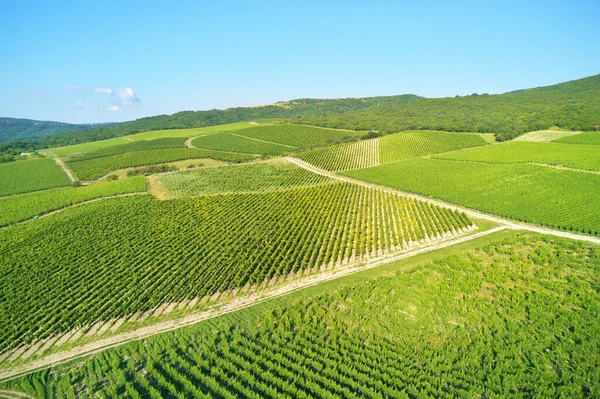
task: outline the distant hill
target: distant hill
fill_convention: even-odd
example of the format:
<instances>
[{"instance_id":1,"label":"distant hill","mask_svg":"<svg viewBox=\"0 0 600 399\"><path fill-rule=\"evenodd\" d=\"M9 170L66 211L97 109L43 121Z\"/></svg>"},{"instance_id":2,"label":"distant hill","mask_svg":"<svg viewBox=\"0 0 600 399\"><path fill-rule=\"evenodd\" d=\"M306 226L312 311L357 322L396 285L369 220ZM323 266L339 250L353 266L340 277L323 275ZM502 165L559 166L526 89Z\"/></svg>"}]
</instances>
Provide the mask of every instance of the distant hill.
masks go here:
<instances>
[{"instance_id":1,"label":"distant hill","mask_svg":"<svg viewBox=\"0 0 600 399\"><path fill-rule=\"evenodd\" d=\"M29 140L41 138L56 134L88 129L93 125L87 124L72 124L61 122L24 119L4 117L0 117L0 142L5 142L21 140Z\"/></svg>"},{"instance_id":2,"label":"distant hill","mask_svg":"<svg viewBox=\"0 0 600 399\"><path fill-rule=\"evenodd\" d=\"M296 122L326 127L362 130L378 130L386 133L416 129L495 133L498 140L507 140L526 132L546 129L556 125L564 130L600 130L600 74L590 77L549 86L515 91L499 95L476 94L461 97L429 99L422 98L408 104L386 105L380 107L337 115L299 118Z\"/></svg>"}]
</instances>

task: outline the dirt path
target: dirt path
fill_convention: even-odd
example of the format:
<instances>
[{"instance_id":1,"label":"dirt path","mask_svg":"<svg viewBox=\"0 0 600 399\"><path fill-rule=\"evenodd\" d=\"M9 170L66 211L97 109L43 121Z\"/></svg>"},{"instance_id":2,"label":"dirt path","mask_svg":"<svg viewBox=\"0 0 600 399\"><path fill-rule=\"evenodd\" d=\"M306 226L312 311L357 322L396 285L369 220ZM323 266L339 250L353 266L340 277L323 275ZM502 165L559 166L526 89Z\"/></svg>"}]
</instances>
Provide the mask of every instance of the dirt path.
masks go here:
<instances>
[{"instance_id":1,"label":"dirt path","mask_svg":"<svg viewBox=\"0 0 600 399\"><path fill-rule=\"evenodd\" d=\"M0 382L5 382L36 371L61 364L77 358L97 353L133 341L147 338L162 333L193 325L206 320L242 309L295 292L302 289L367 270L392 262L455 245L494 233L509 228L508 226L501 226L493 229L455 238L436 242L435 244L415 249L402 253L378 258L361 266L350 266L335 270L322 272L296 280L272 290L259 292L243 297L236 298L229 302L201 312L188 315L178 319L166 321L132 331L119 334L89 343L39 359L27 363L8 370L0 371Z\"/></svg>"},{"instance_id":2,"label":"dirt path","mask_svg":"<svg viewBox=\"0 0 600 399\"><path fill-rule=\"evenodd\" d=\"M147 175L146 180L148 183L148 192L153 195L156 199L160 200L164 200L168 198L166 194L162 188L161 184L155 176L148 176Z\"/></svg>"},{"instance_id":3,"label":"dirt path","mask_svg":"<svg viewBox=\"0 0 600 399\"><path fill-rule=\"evenodd\" d=\"M13 399L35 399L34 397L28 394L21 392L5 390L0 390L0 398Z\"/></svg>"},{"instance_id":4,"label":"dirt path","mask_svg":"<svg viewBox=\"0 0 600 399\"><path fill-rule=\"evenodd\" d=\"M53 157L53 158L56 163L67 175L71 182L73 182L77 181L72 172L66 165L62 159L58 157Z\"/></svg>"},{"instance_id":5,"label":"dirt path","mask_svg":"<svg viewBox=\"0 0 600 399\"><path fill-rule=\"evenodd\" d=\"M412 198L454 210L458 210L470 216L491 221L502 224L510 228L524 230L583 241L600 244L600 238L572 233L560 231L502 218L463 207L450 204L442 201L436 200L384 186L368 183L332 173L326 171L315 167L299 159L291 157L284 158L301 167L318 174L342 181L368 187L381 189L388 192L400 194L407 197Z\"/></svg>"}]
</instances>

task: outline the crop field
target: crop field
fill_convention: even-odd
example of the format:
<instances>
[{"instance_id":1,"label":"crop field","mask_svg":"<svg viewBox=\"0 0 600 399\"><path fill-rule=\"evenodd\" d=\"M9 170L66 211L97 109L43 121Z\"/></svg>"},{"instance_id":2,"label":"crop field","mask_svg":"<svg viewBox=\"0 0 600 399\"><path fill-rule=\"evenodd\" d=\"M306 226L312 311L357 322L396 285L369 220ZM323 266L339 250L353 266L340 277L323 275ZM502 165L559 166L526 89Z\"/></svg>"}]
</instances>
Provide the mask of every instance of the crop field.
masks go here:
<instances>
[{"instance_id":1,"label":"crop field","mask_svg":"<svg viewBox=\"0 0 600 399\"><path fill-rule=\"evenodd\" d=\"M534 223L554 228L600 236L600 175L572 171L558 170L536 165L479 163L436 159L416 159L397 163L342 173L351 177L412 192L466 206L471 208L522 221Z\"/></svg>"},{"instance_id":2,"label":"crop field","mask_svg":"<svg viewBox=\"0 0 600 399\"><path fill-rule=\"evenodd\" d=\"M238 134L252 138L278 143L304 149L315 147L340 143L347 141L351 141L364 135L367 132L336 130L297 125L279 124L281 125L271 125L255 127L237 131Z\"/></svg>"},{"instance_id":3,"label":"crop field","mask_svg":"<svg viewBox=\"0 0 600 399\"><path fill-rule=\"evenodd\" d=\"M579 144L600 145L600 132L585 132L580 134L563 138L556 141L558 143Z\"/></svg>"},{"instance_id":4,"label":"crop field","mask_svg":"<svg viewBox=\"0 0 600 399\"><path fill-rule=\"evenodd\" d=\"M313 173L282 159L278 159L266 162L206 168L199 168L158 175L156 178L169 197L188 197L204 194L276 190L325 184L335 181L327 177Z\"/></svg>"},{"instance_id":5,"label":"crop field","mask_svg":"<svg viewBox=\"0 0 600 399\"><path fill-rule=\"evenodd\" d=\"M390 163L412 158L458 150L465 148L488 145L488 143L481 135L473 133L450 133L435 131L408 131L384 136L379 139L380 157L380 163Z\"/></svg>"},{"instance_id":6,"label":"crop field","mask_svg":"<svg viewBox=\"0 0 600 399\"><path fill-rule=\"evenodd\" d=\"M269 155L274 156L281 155L287 152L292 152L296 147L256 140L235 134L227 133L214 133L195 138L191 143L194 147L209 149L232 152Z\"/></svg>"},{"instance_id":7,"label":"crop field","mask_svg":"<svg viewBox=\"0 0 600 399\"><path fill-rule=\"evenodd\" d=\"M512 141L518 142L522 141L529 142L549 142L556 141L561 138L573 136L579 134L579 132L560 131L552 130L541 130L527 133L516 138Z\"/></svg>"},{"instance_id":8,"label":"crop field","mask_svg":"<svg viewBox=\"0 0 600 399\"><path fill-rule=\"evenodd\" d=\"M486 147L470 149L436 156L436 158L482 162L501 163L540 163L552 165L559 165L576 169L595 170L600 170L600 146L589 145L547 143L515 142L508 142L502 144Z\"/></svg>"},{"instance_id":9,"label":"crop field","mask_svg":"<svg viewBox=\"0 0 600 399\"><path fill-rule=\"evenodd\" d=\"M379 139L375 139L363 140L356 142L342 144L335 146L320 148L313 150L296 154L297 157L319 168L330 171L338 171L356 169L379 165Z\"/></svg>"},{"instance_id":10,"label":"crop field","mask_svg":"<svg viewBox=\"0 0 600 399\"><path fill-rule=\"evenodd\" d=\"M79 333L93 335L99 325L138 317L140 312L161 313L168 304L176 305L240 289L247 289L277 279L365 261L393 251L400 251L444 237L452 237L472 227L472 222L463 214L380 190L346 183L260 193L210 196L160 201L142 195L107 199L82 205L29 223L10 226L0 230L0 283L5 297L0 306L0 359L15 361L22 355L26 344L59 339L60 334L69 334L77 326Z\"/></svg>"},{"instance_id":11,"label":"crop field","mask_svg":"<svg viewBox=\"0 0 600 399\"><path fill-rule=\"evenodd\" d=\"M172 148L185 148L185 139L179 138L164 138L166 139L143 140L132 142L125 144L103 148L80 154L76 154L67 158L70 162L81 161L104 157L116 155L120 155L132 152L138 152L150 150L154 150Z\"/></svg>"},{"instance_id":12,"label":"crop field","mask_svg":"<svg viewBox=\"0 0 600 399\"><path fill-rule=\"evenodd\" d=\"M209 158L229 162L243 162L251 160L256 157L249 154L232 153L194 148L186 148L170 148L130 152L119 155L106 156L98 158L90 159L67 161L67 165L79 179L86 181L97 179L111 172L119 169L158 164L197 158Z\"/></svg>"},{"instance_id":13,"label":"crop field","mask_svg":"<svg viewBox=\"0 0 600 399\"><path fill-rule=\"evenodd\" d=\"M146 182L144 178L140 176L87 186L60 188L0 198L0 226L4 226L28 219L32 218L37 215L39 215L85 201L93 199L129 193L142 192L146 192Z\"/></svg>"},{"instance_id":14,"label":"crop field","mask_svg":"<svg viewBox=\"0 0 600 399\"><path fill-rule=\"evenodd\" d=\"M43 190L53 188L67 186L72 183L67 176L57 164L51 158L38 158L4 163L0 163L0 197L10 195Z\"/></svg>"},{"instance_id":15,"label":"crop field","mask_svg":"<svg viewBox=\"0 0 600 399\"><path fill-rule=\"evenodd\" d=\"M600 308L600 297L597 292L600 248L590 244L529 234L517 235L422 265L400 265L377 277L346 279L283 298L274 300L192 326L111 349L89 358L35 373L1 385L2 389L18 389L37 397L95 397L301 398L320 397L370 398L391 397L481 398L508 397L599 397L600 370L597 366L600 329L595 310Z\"/></svg>"},{"instance_id":16,"label":"crop field","mask_svg":"<svg viewBox=\"0 0 600 399\"><path fill-rule=\"evenodd\" d=\"M125 144L129 143L131 141L123 137L118 137L105 140L96 141L84 143L65 146L51 148L42 150L41 152L52 154L59 157L78 153L87 152L118 145Z\"/></svg>"}]
</instances>

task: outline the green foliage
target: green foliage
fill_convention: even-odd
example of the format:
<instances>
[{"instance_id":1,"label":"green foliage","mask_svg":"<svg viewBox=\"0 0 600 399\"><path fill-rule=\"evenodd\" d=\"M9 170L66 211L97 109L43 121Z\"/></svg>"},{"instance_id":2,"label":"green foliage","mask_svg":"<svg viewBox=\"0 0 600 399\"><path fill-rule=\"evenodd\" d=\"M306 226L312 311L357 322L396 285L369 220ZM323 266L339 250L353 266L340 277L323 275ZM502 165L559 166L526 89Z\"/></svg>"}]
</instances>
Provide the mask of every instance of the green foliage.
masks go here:
<instances>
[{"instance_id":1,"label":"green foliage","mask_svg":"<svg viewBox=\"0 0 600 399\"><path fill-rule=\"evenodd\" d=\"M597 291L600 249L589 244L525 234L417 267L411 267L372 279L357 279L352 283L306 294L290 295L191 326L107 350L97 355L46 371L39 371L4 384L3 388L20 389L33 395L46 389L51 397L67 397L74 391L85 397L129 396L136 397L253 397L268 398L349 397L448 398L597 397L600 393L597 354L600 327L595 310L600 307L600 298Z\"/></svg>"},{"instance_id":2,"label":"green foliage","mask_svg":"<svg viewBox=\"0 0 600 399\"><path fill-rule=\"evenodd\" d=\"M531 142L509 142L502 144L459 151L447 154L437 155L436 158L497 163L530 163L530 162L564 166L577 169L596 170L600 170L600 146L590 145L560 144L553 143Z\"/></svg>"},{"instance_id":3,"label":"green foliage","mask_svg":"<svg viewBox=\"0 0 600 399\"><path fill-rule=\"evenodd\" d=\"M189 159L195 159L210 158L230 162L244 162L254 159L254 156L246 154L232 153L194 148L168 148L164 149L160 149L130 152L120 155L106 156L92 159L68 161L67 165L77 177L85 181L97 179L113 171L120 169L165 163Z\"/></svg>"},{"instance_id":4,"label":"green foliage","mask_svg":"<svg viewBox=\"0 0 600 399\"><path fill-rule=\"evenodd\" d=\"M486 139L477 134L461 134L431 131L409 131L385 136L379 139L380 153L380 163L386 163L395 162L403 160L422 156L454 151L459 149L487 145Z\"/></svg>"},{"instance_id":5,"label":"green foliage","mask_svg":"<svg viewBox=\"0 0 600 399\"><path fill-rule=\"evenodd\" d=\"M0 197L10 195L53 188L71 185L69 178L53 160L48 158L42 158L40 159L34 159L22 160L0 164Z\"/></svg>"},{"instance_id":6,"label":"green foliage","mask_svg":"<svg viewBox=\"0 0 600 399\"><path fill-rule=\"evenodd\" d=\"M355 178L437 198L501 216L561 229L596 235L600 235L600 175L587 173L552 169L544 166L517 164L495 164L433 159L415 159L397 163L342 173Z\"/></svg>"},{"instance_id":7,"label":"green foliage","mask_svg":"<svg viewBox=\"0 0 600 399\"><path fill-rule=\"evenodd\" d=\"M81 161L86 160L135 152L172 148L185 148L185 139L181 138L162 138L164 139L147 140L143 140L131 142L124 144L102 148L84 153L72 155L68 159L71 161Z\"/></svg>"},{"instance_id":8,"label":"green foliage","mask_svg":"<svg viewBox=\"0 0 600 399\"><path fill-rule=\"evenodd\" d=\"M502 141L510 139L526 132L546 129L552 126L557 126L564 130L598 130L600 125L600 74L586 78L545 87L517 91L498 95L474 96L455 98L423 99L403 105L393 105L336 115L313 117L294 119L294 122L327 127L360 130L369 130L373 129L388 133L416 129L464 132L491 132L496 134L497 140Z\"/></svg>"},{"instance_id":9,"label":"green foliage","mask_svg":"<svg viewBox=\"0 0 600 399\"><path fill-rule=\"evenodd\" d=\"M295 156L319 168L331 171L349 170L379 165L380 151L380 147L378 139L370 139L356 142L342 144L334 146L319 148L310 151L297 153Z\"/></svg>"},{"instance_id":10,"label":"green foliage","mask_svg":"<svg viewBox=\"0 0 600 399\"><path fill-rule=\"evenodd\" d=\"M383 191L350 184L337 183L311 187L252 194L220 195L161 201L140 195L96 201L30 222L0 229L0 286L4 295L0 305L0 351L41 338L67 332L75 326L89 326L95 323L154 309L163 304L206 297L233 289L261 284L282 276L294 275L364 260L448 233L459 232L472 225L465 215Z\"/></svg>"},{"instance_id":11,"label":"green foliage","mask_svg":"<svg viewBox=\"0 0 600 399\"><path fill-rule=\"evenodd\" d=\"M583 133L563 138L555 141L558 143L584 144L596 145L600 145L600 132L585 132Z\"/></svg>"},{"instance_id":12,"label":"green foliage","mask_svg":"<svg viewBox=\"0 0 600 399\"><path fill-rule=\"evenodd\" d=\"M93 199L121 194L137 192L144 192L146 188L146 183L142 176L137 178L125 179L74 188L61 188L31 193L12 196L0 199L0 226L4 226L24 220L81 202Z\"/></svg>"},{"instance_id":13,"label":"green foliage","mask_svg":"<svg viewBox=\"0 0 600 399\"><path fill-rule=\"evenodd\" d=\"M128 177L141 175L148 176L153 174L169 172L178 170L177 166L167 165L154 165L146 167L133 169L126 172ZM189 165L188 167L193 166L195 165Z\"/></svg>"},{"instance_id":14,"label":"green foliage","mask_svg":"<svg viewBox=\"0 0 600 399\"><path fill-rule=\"evenodd\" d=\"M308 126L280 124L282 125L274 125L262 126L241 130L236 133L252 138L278 143L303 149L340 143L355 140L364 134L364 132L347 131L326 129Z\"/></svg>"},{"instance_id":15,"label":"green foliage","mask_svg":"<svg viewBox=\"0 0 600 399\"><path fill-rule=\"evenodd\" d=\"M24 119L0 117L0 142L12 142L22 140L30 140L70 131L77 131L90 128L90 125L77 125L61 122L43 121Z\"/></svg>"},{"instance_id":16,"label":"green foliage","mask_svg":"<svg viewBox=\"0 0 600 399\"><path fill-rule=\"evenodd\" d=\"M280 155L286 152L290 152L296 149L296 147L287 146L275 143L260 141L235 134L225 133L216 133L202 136L196 138L192 141L192 145L196 147L224 151L244 153L271 155L275 156Z\"/></svg>"},{"instance_id":17,"label":"green foliage","mask_svg":"<svg viewBox=\"0 0 600 399\"><path fill-rule=\"evenodd\" d=\"M275 190L304 186L312 186L332 182L332 179L308 171L284 160L273 160L273 161L243 165L237 165L205 168L183 171L157 176L158 180L169 196L174 197L194 196L202 194L215 193Z\"/></svg>"}]
</instances>

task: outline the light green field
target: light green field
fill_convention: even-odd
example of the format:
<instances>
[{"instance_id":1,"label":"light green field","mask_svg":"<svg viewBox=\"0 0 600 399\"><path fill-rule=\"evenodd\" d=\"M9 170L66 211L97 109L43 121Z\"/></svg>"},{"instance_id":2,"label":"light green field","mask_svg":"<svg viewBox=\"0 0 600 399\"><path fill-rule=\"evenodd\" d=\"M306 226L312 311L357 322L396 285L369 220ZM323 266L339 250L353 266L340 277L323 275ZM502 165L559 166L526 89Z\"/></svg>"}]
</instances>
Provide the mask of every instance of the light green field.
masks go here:
<instances>
[{"instance_id":1,"label":"light green field","mask_svg":"<svg viewBox=\"0 0 600 399\"><path fill-rule=\"evenodd\" d=\"M330 171L334 171L349 170L379 165L380 151L379 139L374 139L362 140L355 142L320 148L295 154L295 156L319 168Z\"/></svg>"},{"instance_id":2,"label":"light green field","mask_svg":"<svg viewBox=\"0 0 600 399\"><path fill-rule=\"evenodd\" d=\"M256 163L245 165L236 165L208 168L200 168L158 175L156 177L169 197L185 197L211 193L228 192L239 192L273 190L284 189L303 186L311 186L332 182L333 179L313 173L284 160L278 159L272 161Z\"/></svg>"},{"instance_id":3,"label":"light green field","mask_svg":"<svg viewBox=\"0 0 600 399\"><path fill-rule=\"evenodd\" d=\"M84 143L66 146L50 148L49 149L41 150L40 152L52 154L56 156L63 156L78 153L91 151L113 146L129 143L131 141L123 137L119 137L106 140Z\"/></svg>"},{"instance_id":4,"label":"light green field","mask_svg":"<svg viewBox=\"0 0 600 399\"><path fill-rule=\"evenodd\" d=\"M550 142L566 137L574 136L579 134L579 132L566 131L546 130L541 130L543 131L538 131L527 133L516 138L512 141L538 142Z\"/></svg>"},{"instance_id":5,"label":"light green field","mask_svg":"<svg viewBox=\"0 0 600 399\"><path fill-rule=\"evenodd\" d=\"M558 170L536 165L479 163L435 159L416 159L392 164L340 173L358 179L436 198L505 217L546 226L596 235L600 234L600 175L562 170Z\"/></svg>"},{"instance_id":6,"label":"light green field","mask_svg":"<svg viewBox=\"0 0 600 399\"><path fill-rule=\"evenodd\" d=\"M424 254L314 286L191 326L130 343L2 384L2 388L27 392L34 397L161 397L346 398L513 398L596 397L600 394L597 352L600 329L595 310L600 307L600 297L597 291L600 248L589 244L550 237L505 231L451 249Z\"/></svg>"},{"instance_id":7,"label":"light green field","mask_svg":"<svg viewBox=\"0 0 600 399\"><path fill-rule=\"evenodd\" d=\"M379 138L380 164L389 163L422 156L447 152L465 148L488 145L488 143L481 135L473 133L451 133L436 131L408 131L387 135Z\"/></svg>"},{"instance_id":8,"label":"light green field","mask_svg":"<svg viewBox=\"0 0 600 399\"><path fill-rule=\"evenodd\" d=\"M0 197L10 195L42 190L70 185L71 183L68 177L56 163L52 158L35 158L34 159L22 160L0 164Z\"/></svg>"},{"instance_id":9,"label":"light green field","mask_svg":"<svg viewBox=\"0 0 600 399\"><path fill-rule=\"evenodd\" d=\"M122 194L138 192L145 192L146 188L146 180L141 176L85 186L61 188L42 191L26 194L16 195L4 198L0 198L0 226L4 226L24 220L81 202L97 198L112 196Z\"/></svg>"},{"instance_id":10,"label":"light green field","mask_svg":"<svg viewBox=\"0 0 600 399\"><path fill-rule=\"evenodd\" d=\"M572 136L567 137L557 140L557 143L579 144L600 145L600 132L585 132L580 134Z\"/></svg>"},{"instance_id":11,"label":"light green field","mask_svg":"<svg viewBox=\"0 0 600 399\"><path fill-rule=\"evenodd\" d=\"M203 135L192 140L191 144L196 147L223 151L266 155L277 156L287 152L291 152L297 148L275 143L260 141L243 136L227 133L212 133L214 134Z\"/></svg>"},{"instance_id":12,"label":"light green field","mask_svg":"<svg viewBox=\"0 0 600 399\"><path fill-rule=\"evenodd\" d=\"M576 169L595 170L600 170L600 146L594 145L563 144L555 143L509 142L508 142L492 146L476 148L445 154L434 156L437 158L482 162L501 163L540 163L552 165L559 165Z\"/></svg>"},{"instance_id":13,"label":"light green field","mask_svg":"<svg viewBox=\"0 0 600 399\"><path fill-rule=\"evenodd\" d=\"M282 144L304 149L315 147L340 143L353 140L366 134L366 132L336 130L297 125L280 124L276 125L260 126L237 131L238 134L253 138Z\"/></svg>"}]
</instances>

